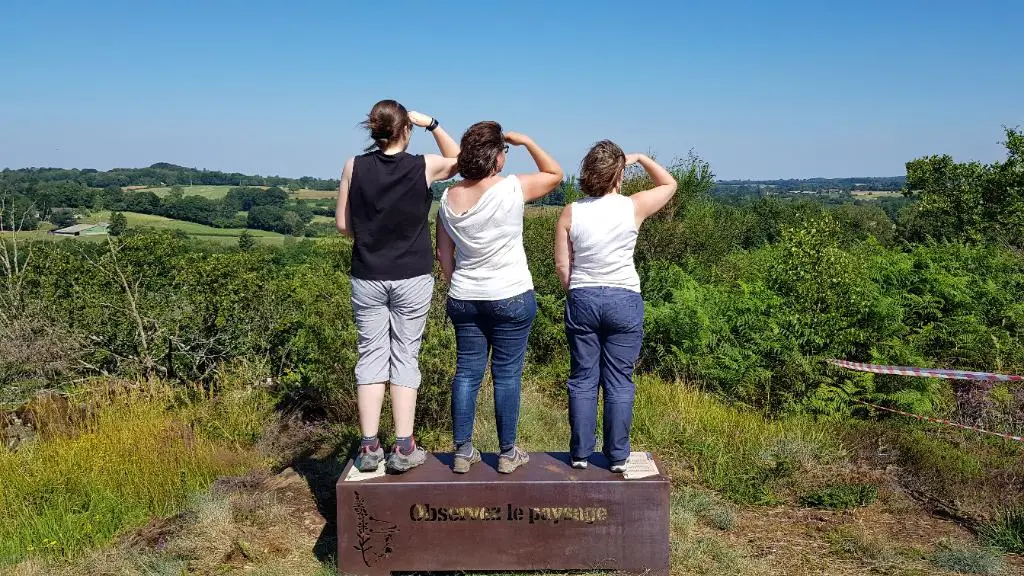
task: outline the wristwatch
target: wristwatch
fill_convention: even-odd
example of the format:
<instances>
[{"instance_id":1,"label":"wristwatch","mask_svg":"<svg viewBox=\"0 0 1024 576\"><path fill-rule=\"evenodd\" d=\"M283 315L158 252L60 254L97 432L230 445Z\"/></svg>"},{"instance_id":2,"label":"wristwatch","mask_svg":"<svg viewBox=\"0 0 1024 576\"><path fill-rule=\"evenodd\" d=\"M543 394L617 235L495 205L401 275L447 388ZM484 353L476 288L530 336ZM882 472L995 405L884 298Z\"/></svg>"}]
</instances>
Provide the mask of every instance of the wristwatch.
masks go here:
<instances>
[{"instance_id":1,"label":"wristwatch","mask_svg":"<svg viewBox=\"0 0 1024 576\"><path fill-rule=\"evenodd\" d=\"M439 123L437 119L432 117L432 121L429 125L425 127L426 130L431 132L433 131L438 127Z\"/></svg>"}]
</instances>

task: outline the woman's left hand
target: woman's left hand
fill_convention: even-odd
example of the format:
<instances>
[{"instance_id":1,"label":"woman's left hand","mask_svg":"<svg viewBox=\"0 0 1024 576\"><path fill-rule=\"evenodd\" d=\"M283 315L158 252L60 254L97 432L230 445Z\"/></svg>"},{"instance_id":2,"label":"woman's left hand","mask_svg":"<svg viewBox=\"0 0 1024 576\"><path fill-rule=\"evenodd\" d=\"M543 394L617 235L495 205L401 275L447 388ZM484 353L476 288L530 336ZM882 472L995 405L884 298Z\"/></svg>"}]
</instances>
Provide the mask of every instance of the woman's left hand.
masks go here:
<instances>
[{"instance_id":1,"label":"woman's left hand","mask_svg":"<svg viewBox=\"0 0 1024 576\"><path fill-rule=\"evenodd\" d=\"M524 134L516 132L506 132L504 135L504 139L506 143L517 146L521 145L525 145L531 141L530 137Z\"/></svg>"},{"instance_id":2,"label":"woman's left hand","mask_svg":"<svg viewBox=\"0 0 1024 576\"><path fill-rule=\"evenodd\" d=\"M432 117L416 111L409 111L408 114L410 121L415 125L419 127L427 127L432 123L433 119Z\"/></svg>"}]
</instances>

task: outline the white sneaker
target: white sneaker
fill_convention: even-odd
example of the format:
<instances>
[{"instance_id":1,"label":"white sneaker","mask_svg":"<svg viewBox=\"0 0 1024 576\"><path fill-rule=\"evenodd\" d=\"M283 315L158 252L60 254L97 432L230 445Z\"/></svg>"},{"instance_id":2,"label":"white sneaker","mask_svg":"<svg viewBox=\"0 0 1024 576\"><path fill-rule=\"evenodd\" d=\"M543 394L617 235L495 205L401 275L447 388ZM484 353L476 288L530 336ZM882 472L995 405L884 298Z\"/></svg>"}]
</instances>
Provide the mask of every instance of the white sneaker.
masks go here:
<instances>
[{"instance_id":1,"label":"white sneaker","mask_svg":"<svg viewBox=\"0 0 1024 576\"><path fill-rule=\"evenodd\" d=\"M587 469L588 465L588 459L577 459L573 458L571 464L572 468L577 469Z\"/></svg>"}]
</instances>

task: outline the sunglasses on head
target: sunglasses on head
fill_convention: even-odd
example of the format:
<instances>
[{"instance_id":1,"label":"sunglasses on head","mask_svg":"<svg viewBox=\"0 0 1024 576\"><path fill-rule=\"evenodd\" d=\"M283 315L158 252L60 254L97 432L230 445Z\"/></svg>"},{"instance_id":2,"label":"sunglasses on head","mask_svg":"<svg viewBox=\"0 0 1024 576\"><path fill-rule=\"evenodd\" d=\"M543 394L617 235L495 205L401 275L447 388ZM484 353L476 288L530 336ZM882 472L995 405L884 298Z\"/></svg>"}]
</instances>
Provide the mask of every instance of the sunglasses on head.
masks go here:
<instances>
[{"instance_id":1,"label":"sunglasses on head","mask_svg":"<svg viewBox=\"0 0 1024 576\"><path fill-rule=\"evenodd\" d=\"M507 144L506 143L503 147L503 151L506 153L508 153L510 149L510 146Z\"/></svg>"}]
</instances>

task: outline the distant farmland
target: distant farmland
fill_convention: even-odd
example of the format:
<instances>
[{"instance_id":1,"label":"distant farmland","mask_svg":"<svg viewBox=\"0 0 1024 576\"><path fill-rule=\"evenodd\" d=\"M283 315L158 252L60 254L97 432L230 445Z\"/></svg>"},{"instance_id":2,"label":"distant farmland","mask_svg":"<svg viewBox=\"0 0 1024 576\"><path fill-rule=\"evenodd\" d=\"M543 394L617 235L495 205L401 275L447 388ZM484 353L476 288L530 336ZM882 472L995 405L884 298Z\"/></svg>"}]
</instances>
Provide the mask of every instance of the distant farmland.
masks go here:
<instances>
[{"instance_id":1,"label":"distant farmland","mask_svg":"<svg viewBox=\"0 0 1024 576\"><path fill-rule=\"evenodd\" d=\"M197 195L206 197L212 199L220 199L224 198L233 186L198 185L194 186L181 186L182 190L185 195ZM135 189L136 192L148 191L154 193L158 196L163 197L170 193L172 187L152 187L154 188Z\"/></svg>"},{"instance_id":2,"label":"distant farmland","mask_svg":"<svg viewBox=\"0 0 1024 576\"><path fill-rule=\"evenodd\" d=\"M872 199L892 197L898 197L903 196L901 192L896 191L858 190L851 191L851 196L861 199Z\"/></svg>"},{"instance_id":3,"label":"distant farmland","mask_svg":"<svg viewBox=\"0 0 1024 576\"><path fill-rule=\"evenodd\" d=\"M212 199L222 199L227 195L228 191L237 186L217 185L204 185L188 186L181 186L184 195L197 195ZM331 199L336 198L337 191L326 191L306 189L301 189L293 193L289 191L289 195L296 199L306 200ZM157 196L164 197L170 193L171 187L157 187L145 188L131 187L131 192L145 191L154 192ZM252 188L269 188L266 186L252 186Z\"/></svg>"},{"instance_id":4,"label":"distant farmland","mask_svg":"<svg viewBox=\"0 0 1024 576\"><path fill-rule=\"evenodd\" d=\"M237 242L244 229L232 228L217 228L196 223L172 219L160 216L129 212L121 212L126 216L129 227L146 227L165 230L180 230L195 238L229 245ZM84 237L68 237L51 235L47 233L54 228L43 223L38 230L19 233L19 237L29 239L77 239L90 241L103 240L107 237L103 235ZM283 245L285 236L279 233L253 229L247 229L251 236L260 243ZM79 221L83 223L109 222L112 214L107 211L97 211ZM5 237L11 233L4 233Z\"/></svg>"},{"instance_id":5,"label":"distant farmland","mask_svg":"<svg viewBox=\"0 0 1024 576\"><path fill-rule=\"evenodd\" d=\"M294 193L294 197L297 199L313 200L322 199L332 199L337 197L338 193L336 190L325 191L306 189L301 189Z\"/></svg>"}]
</instances>

